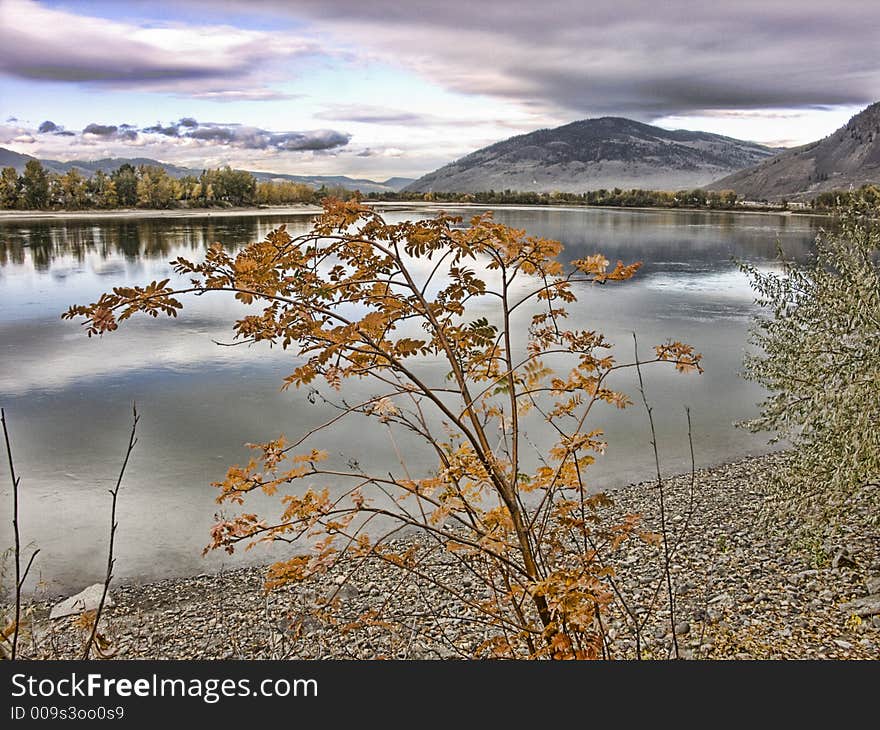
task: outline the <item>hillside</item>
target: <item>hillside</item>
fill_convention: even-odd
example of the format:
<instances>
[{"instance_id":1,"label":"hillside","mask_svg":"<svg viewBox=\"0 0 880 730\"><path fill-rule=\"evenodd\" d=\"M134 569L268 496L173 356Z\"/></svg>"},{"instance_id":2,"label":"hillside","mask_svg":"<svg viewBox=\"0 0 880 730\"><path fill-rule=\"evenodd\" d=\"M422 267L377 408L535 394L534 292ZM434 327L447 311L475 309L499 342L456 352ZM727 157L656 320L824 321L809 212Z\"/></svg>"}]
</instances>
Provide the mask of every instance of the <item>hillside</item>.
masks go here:
<instances>
[{"instance_id":1,"label":"hillside","mask_svg":"<svg viewBox=\"0 0 880 730\"><path fill-rule=\"evenodd\" d=\"M725 177L707 186L710 190L733 189L740 197L753 200L810 197L823 191L856 188L868 183L880 183L880 101L868 107L835 132L822 140L789 150L765 162Z\"/></svg>"},{"instance_id":2,"label":"hillside","mask_svg":"<svg viewBox=\"0 0 880 730\"><path fill-rule=\"evenodd\" d=\"M554 129L545 129L513 137L476 151L421 178L405 188L409 191L428 192L470 192L498 190L581 192L602 188L633 188L673 190L703 186L723 175L753 165L774 155L778 151L761 145L709 133L681 130L672 131L619 117L604 117L574 122Z\"/></svg>"}]
</instances>

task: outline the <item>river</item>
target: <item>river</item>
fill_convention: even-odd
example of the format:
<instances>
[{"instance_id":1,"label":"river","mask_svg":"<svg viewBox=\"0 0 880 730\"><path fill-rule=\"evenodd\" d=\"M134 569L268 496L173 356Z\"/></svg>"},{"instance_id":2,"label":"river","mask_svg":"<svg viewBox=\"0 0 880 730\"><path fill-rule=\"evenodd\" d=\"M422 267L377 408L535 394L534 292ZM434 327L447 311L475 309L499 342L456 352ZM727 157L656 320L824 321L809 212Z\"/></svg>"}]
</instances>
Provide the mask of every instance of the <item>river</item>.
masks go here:
<instances>
[{"instance_id":1,"label":"river","mask_svg":"<svg viewBox=\"0 0 880 730\"><path fill-rule=\"evenodd\" d=\"M244 443L269 439L282 432L292 437L325 419L328 414L298 391L278 392L282 379L292 369L293 353L262 347L221 347L241 306L221 295L190 300L178 320L136 318L111 336L88 339L78 324L59 317L73 303L87 303L112 287L174 276L169 262L179 255L199 259L214 240L234 250L285 222L294 234L309 229L311 215L294 213L267 215L0 220L0 401L10 422L16 468L21 477L21 525L23 542L40 549L33 576L50 595L80 588L103 578L110 502L107 490L115 483L127 439L133 400L142 414L137 443L120 494L116 580L137 581L220 570L247 561L267 561L281 555L275 548L256 549L243 555L201 554L217 509L210 482L223 476L228 465L248 458ZM648 394L654 406L664 473L676 473L690 468L684 406L692 411L694 446L698 465L709 465L768 450L767 434L752 434L733 425L756 414L762 391L740 376L750 319L757 311L746 277L738 271L734 257L772 269L778 241L791 258L807 257L822 220L807 216L747 213L575 208L504 208L496 211L496 220L564 242L566 259L602 251L609 259L645 262L636 279L619 286L582 288L570 310L573 325L603 330L623 360L631 356L633 331L644 349L670 338L692 343L704 356L705 374L684 376L656 367L646 371ZM602 410L593 425L605 429L610 447L590 473L596 487L618 487L651 477L653 460L644 410L621 411ZM327 447L338 457L388 461L390 450L380 431L356 422L336 429ZM0 469L3 515L12 514L9 471L4 459ZM388 210L390 221L430 215L428 207ZM0 548L13 544L11 525L5 517L0 528ZM414 469L429 465L413 452ZM618 383L634 397L633 381ZM275 502L257 501L259 510L271 508Z\"/></svg>"}]
</instances>

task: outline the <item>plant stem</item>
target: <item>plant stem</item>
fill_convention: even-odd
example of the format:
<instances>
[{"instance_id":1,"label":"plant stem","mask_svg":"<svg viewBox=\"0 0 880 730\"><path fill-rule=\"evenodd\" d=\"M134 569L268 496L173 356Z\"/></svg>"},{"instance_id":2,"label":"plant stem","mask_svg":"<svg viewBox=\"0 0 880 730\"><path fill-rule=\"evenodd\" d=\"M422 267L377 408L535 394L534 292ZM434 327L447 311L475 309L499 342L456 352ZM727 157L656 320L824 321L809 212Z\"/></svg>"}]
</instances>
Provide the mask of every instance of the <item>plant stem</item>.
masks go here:
<instances>
[{"instance_id":1,"label":"plant stem","mask_svg":"<svg viewBox=\"0 0 880 730\"><path fill-rule=\"evenodd\" d=\"M660 467L659 454L655 427L653 419L653 410L647 400L638 354L637 336L633 333L635 356L635 364L638 376L640 392L648 416L651 434L651 444L653 449L658 489L660 514L661 533L664 552L664 572L667 590L670 614L670 622L672 637L673 652L676 659L680 658L676 632L674 597L671 578L670 563L670 555L666 523L664 490Z\"/></svg>"},{"instance_id":2,"label":"plant stem","mask_svg":"<svg viewBox=\"0 0 880 730\"><path fill-rule=\"evenodd\" d=\"M139 419L135 404L133 404L133 420L128 445L115 487L109 491L112 497L110 534L107 566L102 594L94 619L90 635L83 652L82 659L87 661L96 638L98 626L104 607L113 575L113 570L115 562L114 549L115 536L118 526L116 519L117 500L124 474L132 451L137 442L136 435L136 430Z\"/></svg>"},{"instance_id":3,"label":"plant stem","mask_svg":"<svg viewBox=\"0 0 880 730\"><path fill-rule=\"evenodd\" d=\"M20 479L16 476L5 414L4 410L0 408L0 420L2 424L13 490L13 519L14 541L15 575L15 604L14 627L11 650L11 660L15 660L17 655L17 648L21 610L22 577L21 572L21 550L19 520L19 495L18 490Z\"/></svg>"}]
</instances>

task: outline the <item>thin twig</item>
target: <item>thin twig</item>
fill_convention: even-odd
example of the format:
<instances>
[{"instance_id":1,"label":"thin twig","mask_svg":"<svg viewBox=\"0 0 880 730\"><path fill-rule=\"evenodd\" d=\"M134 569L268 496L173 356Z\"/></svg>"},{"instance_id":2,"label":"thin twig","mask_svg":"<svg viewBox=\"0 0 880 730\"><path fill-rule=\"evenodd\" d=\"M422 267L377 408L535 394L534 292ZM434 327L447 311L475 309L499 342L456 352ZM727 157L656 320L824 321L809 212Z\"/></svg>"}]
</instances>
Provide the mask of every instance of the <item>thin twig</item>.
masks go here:
<instances>
[{"instance_id":1,"label":"thin twig","mask_svg":"<svg viewBox=\"0 0 880 730\"><path fill-rule=\"evenodd\" d=\"M5 414L4 410L0 408L0 419L3 429L13 491L13 517L15 572L16 578L14 628L11 649L11 660L16 660L21 610L22 581L21 564L21 550L19 520L19 490L20 478L16 476Z\"/></svg>"},{"instance_id":2,"label":"thin twig","mask_svg":"<svg viewBox=\"0 0 880 730\"><path fill-rule=\"evenodd\" d=\"M131 454L137 442L136 435L136 430L139 419L135 403L132 405L133 421L128 445L115 487L109 491L112 497L111 510L111 523L107 567L103 589L101 598L95 614L94 620L89 638L84 648L82 659L87 661L96 637L98 626L104 607L110 584L113 577L113 569L115 564L114 549L115 536L118 526L116 519L116 512L118 496L125 471Z\"/></svg>"},{"instance_id":3,"label":"thin twig","mask_svg":"<svg viewBox=\"0 0 880 730\"><path fill-rule=\"evenodd\" d=\"M641 396L648 416L651 434L651 443L654 454L659 500L661 533L664 551L664 571L667 588L670 616L670 620L674 658L680 658L676 632L674 598L670 568L670 556L666 523L664 491L661 473L658 447L655 427L653 419L653 410L648 402L639 362L637 338L633 332L635 359L635 366L637 371Z\"/></svg>"}]
</instances>

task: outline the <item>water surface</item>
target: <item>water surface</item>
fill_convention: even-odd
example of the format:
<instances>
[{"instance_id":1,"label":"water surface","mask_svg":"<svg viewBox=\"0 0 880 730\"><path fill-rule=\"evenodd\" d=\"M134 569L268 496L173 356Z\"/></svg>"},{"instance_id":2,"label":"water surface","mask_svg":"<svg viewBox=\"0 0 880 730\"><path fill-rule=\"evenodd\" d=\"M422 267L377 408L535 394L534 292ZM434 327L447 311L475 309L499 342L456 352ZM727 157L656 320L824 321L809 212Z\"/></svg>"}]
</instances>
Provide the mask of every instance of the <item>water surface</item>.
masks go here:
<instances>
[{"instance_id":1,"label":"water surface","mask_svg":"<svg viewBox=\"0 0 880 730\"><path fill-rule=\"evenodd\" d=\"M260 346L221 347L241 306L221 295L190 299L177 320L137 318L112 335L87 340L79 325L59 318L71 304L89 302L112 287L174 276L169 262L179 255L199 259L214 240L234 250L285 222L294 234L308 230L311 215L147 219L67 219L0 222L0 401L11 424L16 466L22 478L22 538L42 549L35 565L50 593L76 589L102 579L109 518L109 489L115 482L128 434L132 400L143 416L120 498L117 579L136 580L212 571L246 560L263 561L279 556L277 549L257 549L242 556L200 555L217 510L210 482L223 476L228 465L248 458L244 443L269 439L282 432L292 437L325 420L328 411L308 402L303 391L278 392L282 379L295 366L292 353ZM761 214L587 209L508 208L495 211L497 220L565 243L567 259L602 251L610 259L645 262L637 278L620 286L582 287L570 311L572 326L598 328L618 345L621 359L631 356L633 331L644 349L670 338L692 343L704 356L705 375L683 376L657 366L645 372L650 399L655 407L664 472L675 473L689 468L684 406L691 407L697 462L708 465L767 450L766 437L735 428L734 422L754 416L762 391L739 376L750 317L755 313L751 290L731 257L773 268L778 241L789 256L806 257L821 222L811 217ZM610 449L591 471L594 487L616 487L651 477L652 460L644 411L599 410L594 426L606 429ZM383 468L396 462L383 431L352 420L320 443L337 457ZM407 443L407 460L415 470L431 466L421 449ZM0 465L0 500L11 505L8 466ZM391 221L431 214L420 208L388 212ZM12 544L11 526L0 524L0 548ZM635 396L633 378L624 377L616 385ZM543 433L532 423L534 442L542 444ZM257 502L259 510L275 505Z\"/></svg>"}]
</instances>

